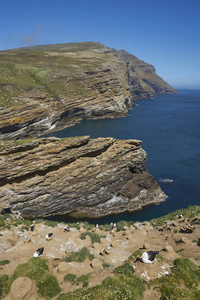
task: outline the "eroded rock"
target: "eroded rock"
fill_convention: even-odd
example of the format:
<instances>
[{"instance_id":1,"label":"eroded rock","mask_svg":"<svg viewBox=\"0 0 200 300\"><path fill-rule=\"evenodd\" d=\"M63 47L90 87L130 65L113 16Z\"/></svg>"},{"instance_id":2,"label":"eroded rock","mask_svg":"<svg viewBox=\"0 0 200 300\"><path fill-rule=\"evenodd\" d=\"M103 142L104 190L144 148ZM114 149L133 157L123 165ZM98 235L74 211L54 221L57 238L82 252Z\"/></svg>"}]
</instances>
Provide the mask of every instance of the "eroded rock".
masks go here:
<instances>
[{"instance_id":1,"label":"eroded rock","mask_svg":"<svg viewBox=\"0 0 200 300\"><path fill-rule=\"evenodd\" d=\"M48 138L28 140L22 141L19 147L20 142L2 142L2 150L0 154L0 202L2 207L9 207L13 211L18 211L24 217L41 217L58 214L69 214L76 217L97 217L125 211L132 211L140 209L146 205L163 201L166 197L155 180L148 172L146 166L146 153L141 147L141 141L135 140L117 140L113 138L103 138L91 139L87 136L61 139Z\"/></svg>"}]
</instances>

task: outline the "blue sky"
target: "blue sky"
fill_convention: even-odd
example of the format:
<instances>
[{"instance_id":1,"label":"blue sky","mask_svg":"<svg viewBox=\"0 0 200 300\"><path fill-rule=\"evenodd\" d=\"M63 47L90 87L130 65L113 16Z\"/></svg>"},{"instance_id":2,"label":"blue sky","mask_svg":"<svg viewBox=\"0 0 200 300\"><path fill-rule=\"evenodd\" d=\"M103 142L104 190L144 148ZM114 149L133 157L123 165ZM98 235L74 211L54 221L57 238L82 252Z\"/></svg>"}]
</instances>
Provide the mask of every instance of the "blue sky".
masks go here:
<instances>
[{"instance_id":1,"label":"blue sky","mask_svg":"<svg viewBox=\"0 0 200 300\"><path fill-rule=\"evenodd\" d=\"M154 65L158 74L166 81L177 88L200 88L200 0L105 0L0 0L0 50L39 44L47 44L90 41L97 41L109 47L117 49L123 49L143 60Z\"/></svg>"}]
</instances>

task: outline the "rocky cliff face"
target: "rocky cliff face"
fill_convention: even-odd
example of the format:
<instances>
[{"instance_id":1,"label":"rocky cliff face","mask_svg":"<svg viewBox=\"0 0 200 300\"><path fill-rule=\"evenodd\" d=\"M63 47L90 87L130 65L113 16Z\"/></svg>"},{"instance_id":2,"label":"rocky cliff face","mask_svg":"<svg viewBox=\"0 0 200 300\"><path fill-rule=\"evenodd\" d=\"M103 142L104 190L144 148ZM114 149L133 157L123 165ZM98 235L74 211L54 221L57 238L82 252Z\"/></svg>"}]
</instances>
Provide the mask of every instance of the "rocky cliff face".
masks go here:
<instances>
[{"instance_id":1,"label":"rocky cliff face","mask_svg":"<svg viewBox=\"0 0 200 300\"><path fill-rule=\"evenodd\" d=\"M23 217L33 217L46 216L56 214L64 214L68 213L73 216L82 216L97 217L119 212L136 210L141 208L142 206L163 201L166 197L154 179L148 172L146 165L146 152L140 147L141 142L137 140L116 140L112 138L105 138L91 139L87 136L61 139L52 138L12 141L1 141L0 148L0 200L1 210L8 208L14 211L19 211Z\"/></svg>"},{"instance_id":2,"label":"rocky cliff face","mask_svg":"<svg viewBox=\"0 0 200 300\"><path fill-rule=\"evenodd\" d=\"M126 114L133 104L133 100L146 97L151 97L159 93L175 93L176 91L161 79L156 73L154 67L138 59L134 56L124 51L116 51L98 43L79 43L41 46L29 48L23 48L0 52L0 139L7 139L39 136L52 130L68 126L82 119L118 117Z\"/></svg>"}]
</instances>

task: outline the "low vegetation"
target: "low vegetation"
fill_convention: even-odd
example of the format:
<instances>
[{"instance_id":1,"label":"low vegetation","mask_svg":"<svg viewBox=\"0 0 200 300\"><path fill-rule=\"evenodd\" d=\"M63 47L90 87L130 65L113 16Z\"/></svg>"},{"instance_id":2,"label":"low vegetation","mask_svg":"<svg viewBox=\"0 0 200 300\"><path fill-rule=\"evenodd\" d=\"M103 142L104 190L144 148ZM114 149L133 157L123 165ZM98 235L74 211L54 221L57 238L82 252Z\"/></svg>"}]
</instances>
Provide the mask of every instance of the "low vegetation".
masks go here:
<instances>
[{"instance_id":1,"label":"low vegetation","mask_svg":"<svg viewBox=\"0 0 200 300\"><path fill-rule=\"evenodd\" d=\"M4 280L2 286L3 284L2 294L5 295L8 293L13 282L19 277L28 277L34 280L35 280L38 292L38 294L46 299L50 299L54 297L59 293L60 293L61 289L56 278L51 274L49 273L49 269L47 260L42 259L38 257L39 258L32 258L26 263L18 265L14 272L9 279Z\"/></svg>"},{"instance_id":2,"label":"low vegetation","mask_svg":"<svg viewBox=\"0 0 200 300\"><path fill-rule=\"evenodd\" d=\"M81 240L82 238L82 240L86 238L86 236L90 236L92 243L92 244L96 243L100 243L100 239L103 238L107 237L105 235L101 235L93 232L87 231L83 233L81 233L80 238Z\"/></svg>"},{"instance_id":3,"label":"low vegetation","mask_svg":"<svg viewBox=\"0 0 200 300\"><path fill-rule=\"evenodd\" d=\"M154 226L161 226L165 224L164 222L167 220L175 220L180 218L180 216L183 216L187 218L194 218L199 212L200 214L200 206L196 206L198 205L194 206L190 206L187 208L177 210L166 215L155 219L151 220L151 224Z\"/></svg>"},{"instance_id":4,"label":"low vegetation","mask_svg":"<svg viewBox=\"0 0 200 300\"><path fill-rule=\"evenodd\" d=\"M5 265L10 263L10 261L8 260L3 260L1 261L0 262L0 266Z\"/></svg>"},{"instance_id":5,"label":"low vegetation","mask_svg":"<svg viewBox=\"0 0 200 300\"><path fill-rule=\"evenodd\" d=\"M159 278L151 281L150 283L153 287L161 292L161 300L167 299L174 300L185 299L189 300L192 299L196 300L200 299L200 289L199 291L198 286L200 279L200 267L196 266L190 259L186 258L179 258L174 261L174 266L170 275Z\"/></svg>"},{"instance_id":6,"label":"low vegetation","mask_svg":"<svg viewBox=\"0 0 200 300\"><path fill-rule=\"evenodd\" d=\"M146 282L135 275L133 267L127 263L126 263L119 267L115 271L115 276L106 278L102 283L103 284L90 288L85 288L87 289L81 288L75 291L70 293L62 294L56 300L60 300L93 299L111 299L109 300L133 299L137 300L142 299L143 294L145 290Z\"/></svg>"},{"instance_id":7,"label":"low vegetation","mask_svg":"<svg viewBox=\"0 0 200 300\"><path fill-rule=\"evenodd\" d=\"M74 261L77 262L82 262L86 260L87 257L90 261L94 259L95 257L94 255L90 253L88 249L85 247L82 248L82 249L77 252L73 252L69 254L69 255L62 259L65 260L63 261L70 262Z\"/></svg>"},{"instance_id":8,"label":"low vegetation","mask_svg":"<svg viewBox=\"0 0 200 300\"><path fill-rule=\"evenodd\" d=\"M25 276L35 280L39 297L46 299L66 300L87 299L100 299L105 300L130 299L142 300L144 296L145 291L150 288L156 290L160 293L160 300L180 300L178 299L196 300L200 300L200 291L199 287L200 277L200 267L188 258L178 258L174 260L174 264L169 274L165 276L151 280L147 282L136 275L133 266L134 262L142 255L143 250L137 250L129 256L125 263L113 270L113 277L108 277L99 285L89 288L90 274L84 274L80 276L70 273L64 277L64 281L68 281L73 285L77 285L76 289L72 292L61 294L61 289L56 278L49 272L48 261L40 258L31 258L27 263L18 265L13 274L9 277L6 275L0 275L0 298L7 295L14 280L19 277ZM199 206L190 206L186 209L182 209L174 212L167 215L151 221L154 226L162 226L166 220L175 220L183 216L187 218L192 218L198 222L196 215L200 213ZM84 239L88 234L93 243L98 242L104 236L90 231L96 225L87 223L68 223L69 228L73 227L79 229L81 227L87 228L87 231L81 234L80 238ZM95 256L85 247L80 250L81 251L69 253L63 260L67 262L82 262L87 259L92 260ZM28 230L33 221L27 220L17 220L8 215L0 216L0 227L7 228L4 226L17 226L22 225L21 230L23 227ZM131 226L132 222L121 221L117 223L118 230L123 230L124 226ZM58 223L51 221L45 221L41 219L35 222L44 222L46 225L54 227ZM158 253L157 260L159 264L165 263L166 258ZM11 263L8 259L0 261L0 265L4 269L4 265ZM113 225L99 225L99 228L106 230ZM103 262L103 268L107 268L112 267L109 263ZM200 247L200 239L191 241ZM181 248L175 252L181 254L185 249Z\"/></svg>"}]
</instances>

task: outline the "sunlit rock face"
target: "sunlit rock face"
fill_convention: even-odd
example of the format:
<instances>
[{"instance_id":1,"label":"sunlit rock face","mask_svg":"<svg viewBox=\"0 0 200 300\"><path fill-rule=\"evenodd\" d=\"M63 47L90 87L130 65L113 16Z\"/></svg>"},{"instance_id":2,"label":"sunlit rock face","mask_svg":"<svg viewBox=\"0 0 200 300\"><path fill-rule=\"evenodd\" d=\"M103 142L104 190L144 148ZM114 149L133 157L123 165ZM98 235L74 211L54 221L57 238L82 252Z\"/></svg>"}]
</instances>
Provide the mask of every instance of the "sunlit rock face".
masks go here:
<instances>
[{"instance_id":1,"label":"sunlit rock face","mask_svg":"<svg viewBox=\"0 0 200 300\"><path fill-rule=\"evenodd\" d=\"M123 50L117 51L95 42L88 43L77 43L54 45L49 45L15 49L0 52L0 139L8 139L38 136L47 132L69 126L83 119L119 117L127 114L128 110L132 107L134 99L153 97L155 94L172 93L177 93L174 89L165 82L157 75L153 66L142 61Z\"/></svg>"},{"instance_id":2,"label":"sunlit rock face","mask_svg":"<svg viewBox=\"0 0 200 300\"><path fill-rule=\"evenodd\" d=\"M164 200L166 196L161 190L154 178L149 174L146 165L146 153L141 147L141 141L135 140L117 140L113 138L105 138L91 139L87 136L61 139L53 138L48 138L13 141L2 141L0 146L0 204L1 210L9 209L18 212L25 217L40 217L59 214L69 214L73 216L80 216L97 217L125 211L133 211L151 203L158 203Z\"/></svg>"}]
</instances>

